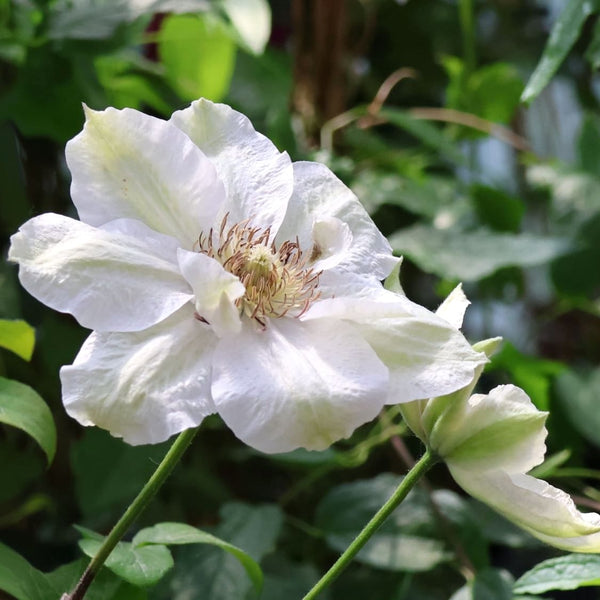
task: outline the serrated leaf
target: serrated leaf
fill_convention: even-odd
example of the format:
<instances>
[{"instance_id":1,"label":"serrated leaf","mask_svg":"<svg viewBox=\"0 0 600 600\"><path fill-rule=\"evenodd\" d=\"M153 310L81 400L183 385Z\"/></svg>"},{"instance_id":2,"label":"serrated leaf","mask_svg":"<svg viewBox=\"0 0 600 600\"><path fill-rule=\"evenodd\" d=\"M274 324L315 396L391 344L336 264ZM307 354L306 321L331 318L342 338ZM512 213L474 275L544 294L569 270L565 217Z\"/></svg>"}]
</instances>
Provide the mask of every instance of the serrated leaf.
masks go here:
<instances>
[{"instance_id":1,"label":"serrated leaf","mask_svg":"<svg viewBox=\"0 0 600 600\"><path fill-rule=\"evenodd\" d=\"M521 96L521 102L529 103L536 98L558 69L578 38L582 27L588 16L597 10L596 2L589 0L570 0L564 4L564 8L553 27L549 38L540 60L529 80Z\"/></svg>"},{"instance_id":2,"label":"serrated leaf","mask_svg":"<svg viewBox=\"0 0 600 600\"><path fill-rule=\"evenodd\" d=\"M254 54L261 54L264 50L269 39L271 31L271 11L267 0L220 0L223 10L229 18L234 28L241 43Z\"/></svg>"},{"instance_id":3,"label":"serrated leaf","mask_svg":"<svg viewBox=\"0 0 600 600\"><path fill-rule=\"evenodd\" d=\"M56 448L56 431L52 415L48 407L41 397L30 387L19 382L0 377L0 422L19 428L31 436L39 445L46 455L48 465L52 462Z\"/></svg>"},{"instance_id":4,"label":"serrated leaf","mask_svg":"<svg viewBox=\"0 0 600 600\"><path fill-rule=\"evenodd\" d=\"M165 68L166 78L181 98L190 101L202 97L215 101L222 99L229 87L234 68L236 48L222 22L207 14L195 16L185 15L171 15L163 22L159 36L158 48L161 61Z\"/></svg>"},{"instance_id":5,"label":"serrated leaf","mask_svg":"<svg viewBox=\"0 0 600 600\"><path fill-rule=\"evenodd\" d=\"M179 545L186 544L206 544L216 546L236 557L243 566L257 591L261 589L263 581L263 575L260 567L247 553L233 545L211 534L182 523L165 522L139 531L132 540L133 545L137 547L147 544Z\"/></svg>"},{"instance_id":6,"label":"serrated leaf","mask_svg":"<svg viewBox=\"0 0 600 600\"><path fill-rule=\"evenodd\" d=\"M26 322L22 320L10 320L0 319L0 346L7 349L16 354L25 360L30 361L33 352L35 341L35 330Z\"/></svg>"},{"instance_id":7,"label":"serrated leaf","mask_svg":"<svg viewBox=\"0 0 600 600\"><path fill-rule=\"evenodd\" d=\"M390 236L389 241L395 251L408 257L425 271L436 274L443 278L464 281L476 281L492 274L500 268L512 266L527 267L545 263L567 252L570 246L567 240L560 238L539 236L531 234L518 234L498 233L482 229L466 232L453 229L440 229L424 225L417 225L400 231Z\"/></svg>"},{"instance_id":8,"label":"serrated leaf","mask_svg":"<svg viewBox=\"0 0 600 600\"><path fill-rule=\"evenodd\" d=\"M156 584L174 564L172 556L168 548L163 545L136 546L130 543L119 542L105 562L106 567L126 581L134 585L144 587ZM103 541L88 539L79 540L79 546L87 556L92 557L97 553Z\"/></svg>"},{"instance_id":9,"label":"serrated leaf","mask_svg":"<svg viewBox=\"0 0 600 600\"><path fill-rule=\"evenodd\" d=\"M571 554L566 556L550 559L540 563L520 577L514 584L513 590L514 594L539 594L551 590L572 590L582 587L600 585L600 556L585 554Z\"/></svg>"},{"instance_id":10,"label":"serrated leaf","mask_svg":"<svg viewBox=\"0 0 600 600\"><path fill-rule=\"evenodd\" d=\"M452 557L445 549L443 542L422 534L422 530L431 530L434 526L428 502L419 490L413 490L401 505L372 537L358 554L355 560L383 569L415 572L428 570ZM341 485L334 488L322 499L317 508L316 517L316 525L323 531L327 545L339 551L343 551L362 529L367 522L392 494L402 479L389 474L383 474L375 478Z\"/></svg>"},{"instance_id":11,"label":"serrated leaf","mask_svg":"<svg viewBox=\"0 0 600 600\"><path fill-rule=\"evenodd\" d=\"M0 590L4 591L13 596L18 600L50 600L55 597L53 588L46 580L44 574L33 567L27 560L10 548L0 542Z\"/></svg>"}]
</instances>

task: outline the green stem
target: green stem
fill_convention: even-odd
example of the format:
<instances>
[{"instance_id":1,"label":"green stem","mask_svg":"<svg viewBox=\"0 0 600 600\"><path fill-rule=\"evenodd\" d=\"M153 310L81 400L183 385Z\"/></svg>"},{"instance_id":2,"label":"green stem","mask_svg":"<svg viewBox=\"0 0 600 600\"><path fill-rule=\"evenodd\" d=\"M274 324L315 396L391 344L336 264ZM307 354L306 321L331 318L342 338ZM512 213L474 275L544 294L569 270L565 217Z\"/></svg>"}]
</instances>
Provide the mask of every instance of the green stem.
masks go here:
<instances>
[{"instance_id":1,"label":"green stem","mask_svg":"<svg viewBox=\"0 0 600 600\"><path fill-rule=\"evenodd\" d=\"M327 572L304 597L303 600L312 600L335 580L388 517L405 498L418 481L435 463L437 459L428 449L421 458L407 474L393 494L372 518L338 559Z\"/></svg>"},{"instance_id":2,"label":"green stem","mask_svg":"<svg viewBox=\"0 0 600 600\"><path fill-rule=\"evenodd\" d=\"M61 600L82 600L87 590L107 558L132 524L147 506L168 477L192 441L199 428L185 430L179 435L153 474L105 539L102 545L87 567L74 590L69 594L63 594Z\"/></svg>"}]
</instances>

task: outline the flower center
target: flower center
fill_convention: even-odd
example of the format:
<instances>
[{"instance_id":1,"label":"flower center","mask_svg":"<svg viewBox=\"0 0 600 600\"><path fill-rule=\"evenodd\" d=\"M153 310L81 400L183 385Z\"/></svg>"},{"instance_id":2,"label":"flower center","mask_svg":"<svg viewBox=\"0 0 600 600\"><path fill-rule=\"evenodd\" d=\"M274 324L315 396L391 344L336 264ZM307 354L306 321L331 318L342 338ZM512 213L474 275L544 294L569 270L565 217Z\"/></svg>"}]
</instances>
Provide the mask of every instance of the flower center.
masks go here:
<instances>
[{"instance_id":1,"label":"flower center","mask_svg":"<svg viewBox=\"0 0 600 600\"><path fill-rule=\"evenodd\" d=\"M278 247L270 239L270 230L251 226L247 220L228 227L228 214L223 218L218 233L211 228L207 236L203 232L198 239L198 251L220 262L224 269L239 278L245 288L245 294L235 302L242 314L259 322L262 326L266 326L266 319L287 316L299 317L307 310L311 303L319 297L318 284L321 272L316 272L308 266L298 241L286 241Z\"/></svg>"}]
</instances>

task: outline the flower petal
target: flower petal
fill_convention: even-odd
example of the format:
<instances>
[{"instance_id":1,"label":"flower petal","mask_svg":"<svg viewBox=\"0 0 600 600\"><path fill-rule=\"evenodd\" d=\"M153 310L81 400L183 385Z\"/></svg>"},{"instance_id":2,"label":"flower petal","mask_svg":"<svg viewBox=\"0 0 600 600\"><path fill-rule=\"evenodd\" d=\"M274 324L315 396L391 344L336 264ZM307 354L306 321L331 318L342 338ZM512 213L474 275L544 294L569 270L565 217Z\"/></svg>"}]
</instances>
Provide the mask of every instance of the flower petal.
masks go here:
<instances>
[{"instance_id":1,"label":"flower petal","mask_svg":"<svg viewBox=\"0 0 600 600\"><path fill-rule=\"evenodd\" d=\"M328 270L340 263L343 260L350 248L352 243L352 235L347 224L340 220L334 217L322 217L314 222L312 236L313 241L312 254L310 258L312 262L311 266L314 271Z\"/></svg>"},{"instance_id":2,"label":"flower petal","mask_svg":"<svg viewBox=\"0 0 600 600\"><path fill-rule=\"evenodd\" d=\"M215 260L204 254L189 252L179 248L178 259L181 271L186 280L190 283L195 295L195 303L197 314L208 322L215 333L220 337L227 334L238 333L241 329L240 312L234 301L244 295L245 287L236 276L228 272Z\"/></svg>"},{"instance_id":3,"label":"flower petal","mask_svg":"<svg viewBox=\"0 0 600 600\"><path fill-rule=\"evenodd\" d=\"M66 149L67 162L72 174L71 196L82 221L97 226L118 218L133 218L143 221L153 229L177 238L183 247L191 249L201 232L216 224L216 217L224 202L225 190L210 160L177 128L170 123L127 108L122 110L110 108L103 111L86 110L86 122L83 131L68 143Z\"/></svg>"},{"instance_id":4,"label":"flower petal","mask_svg":"<svg viewBox=\"0 0 600 600\"><path fill-rule=\"evenodd\" d=\"M326 320L308 323L286 318L270 321L263 332L247 322L238 337L222 339L215 352L212 392L217 411L239 439L265 453L286 452L301 446L311 450L322 450L338 439L347 437L359 426L375 417L383 406L387 389L387 370L374 353L349 324Z\"/></svg>"},{"instance_id":5,"label":"flower petal","mask_svg":"<svg viewBox=\"0 0 600 600\"><path fill-rule=\"evenodd\" d=\"M460 283L447 297L441 305L436 309L436 314L458 329L462 327L465 312L470 303L462 289L462 285Z\"/></svg>"},{"instance_id":6,"label":"flower petal","mask_svg":"<svg viewBox=\"0 0 600 600\"><path fill-rule=\"evenodd\" d=\"M472 381L477 367L488 361L485 355L474 351L462 334L445 320L400 295L387 291L381 285L364 289L362 297L345 297L321 300L313 305L302 318L307 321L327 317L349 320L356 323L360 332L390 371L390 390L386 404L393 404L445 395L463 387Z\"/></svg>"},{"instance_id":7,"label":"flower petal","mask_svg":"<svg viewBox=\"0 0 600 600\"><path fill-rule=\"evenodd\" d=\"M8 259L20 263L19 277L22 284L31 294L55 310L71 313L83 326L100 331L134 331L144 329L160 321L174 312L193 297L191 288L179 273L176 256L177 241L150 229L141 222L125 219L112 222L101 228L95 228L76 220L47 212L25 223L13 237Z\"/></svg>"},{"instance_id":8,"label":"flower petal","mask_svg":"<svg viewBox=\"0 0 600 600\"><path fill-rule=\"evenodd\" d=\"M543 461L545 452L545 440L547 433L544 424L548 413L539 411L533 404L525 392L514 385L503 385L495 388L487 395L476 394L466 398L458 397L437 420L429 437L429 444L440 456L456 465L466 469L488 471L500 469L510 473L525 473Z\"/></svg>"},{"instance_id":9,"label":"flower petal","mask_svg":"<svg viewBox=\"0 0 600 600\"><path fill-rule=\"evenodd\" d=\"M593 513L581 513L567 494L543 481L524 474L509 474L503 471L480 472L455 466L452 462L448 462L448 466L456 482L471 495L485 503L544 542L567 551L580 552L600 552L600 515Z\"/></svg>"},{"instance_id":10,"label":"flower petal","mask_svg":"<svg viewBox=\"0 0 600 600\"><path fill-rule=\"evenodd\" d=\"M335 217L348 225L352 236L352 244L343 260L332 266L331 271L344 273L357 273L380 280L385 279L399 259L393 257L390 245L374 224L352 191L348 188L324 165L311 162L295 162L294 167L294 192L290 200L287 213L278 235L279 241L298 238L302 249L309 252L314 246L318 247L314 234L315 223L326 218ZM320 286L325 290L328 285L328 274L330 270L322 274Z\"/></svg>"},{"instance_id":11,"label":"flower petal","mask_svg":"<svg viewBox=\"0 0 600 600\"><path fill-rule=\"evenodd\" d=\"M219 219L229 212L229 222L234 223L249 219L254 227L271 228L272 234L276 233L283 219L293 186L293 176L291 162L287 153L280 153L270 140L256 131L247 117L223 104L216 104L201 98L186 109L173 113L170 122L183 131L213 163L226 189L227 200Z\"/></svg>"},{"instance_id":12,"label":"flower petal","mask_svg":"<svg viewBox=\"0 0 600 600\"><path fill-rule=\"evenodd\" d=\"M63 400L68 414L84 425L96 425L134 445L160 442L181 431L199 425L205 416L215 412L210 393L211 360L216 338L207 326L194 319L192 305L188 304L169 318L155 326L138 333L92 333L81 349L73 364L61 369Z\"/></svg>"}]
</instances>

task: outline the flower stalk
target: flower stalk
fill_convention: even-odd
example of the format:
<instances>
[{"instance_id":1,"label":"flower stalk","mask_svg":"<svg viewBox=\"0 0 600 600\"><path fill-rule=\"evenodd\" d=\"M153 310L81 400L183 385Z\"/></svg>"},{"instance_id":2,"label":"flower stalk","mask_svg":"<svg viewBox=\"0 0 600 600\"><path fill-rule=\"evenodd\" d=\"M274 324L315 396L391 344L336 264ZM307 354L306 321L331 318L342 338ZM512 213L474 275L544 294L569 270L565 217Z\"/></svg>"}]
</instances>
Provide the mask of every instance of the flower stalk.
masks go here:
<instances>
[{"instance_id":1,"label":"flower stalk","mask_svg":"<svg viewBox=\"0 0 600 600\"><path fill-rule=\"evenodd\" d=\"M63 594L60 600L82 600L91 584L106 560L115 547L133 523L145 509L168 477L191 443L199 428L193 428L184 431L179 435L153 474L105 539L102 545L90 562L76 586L72 592Z\"/></svg>"},{"instance_id":2,"label":"flower stalk","mask_svg":"<svg viewBox=\"0 0 600 600\"><path fill-rule=\"evenodd\" d=\"M366 525L333 565L303 598L303 600L312 600L336 579L368 541L377 530L406 497L420 479L437 461L437 457L427 449L423 456L409 471L392 495Z\"/></svg>"}]
</instances>

